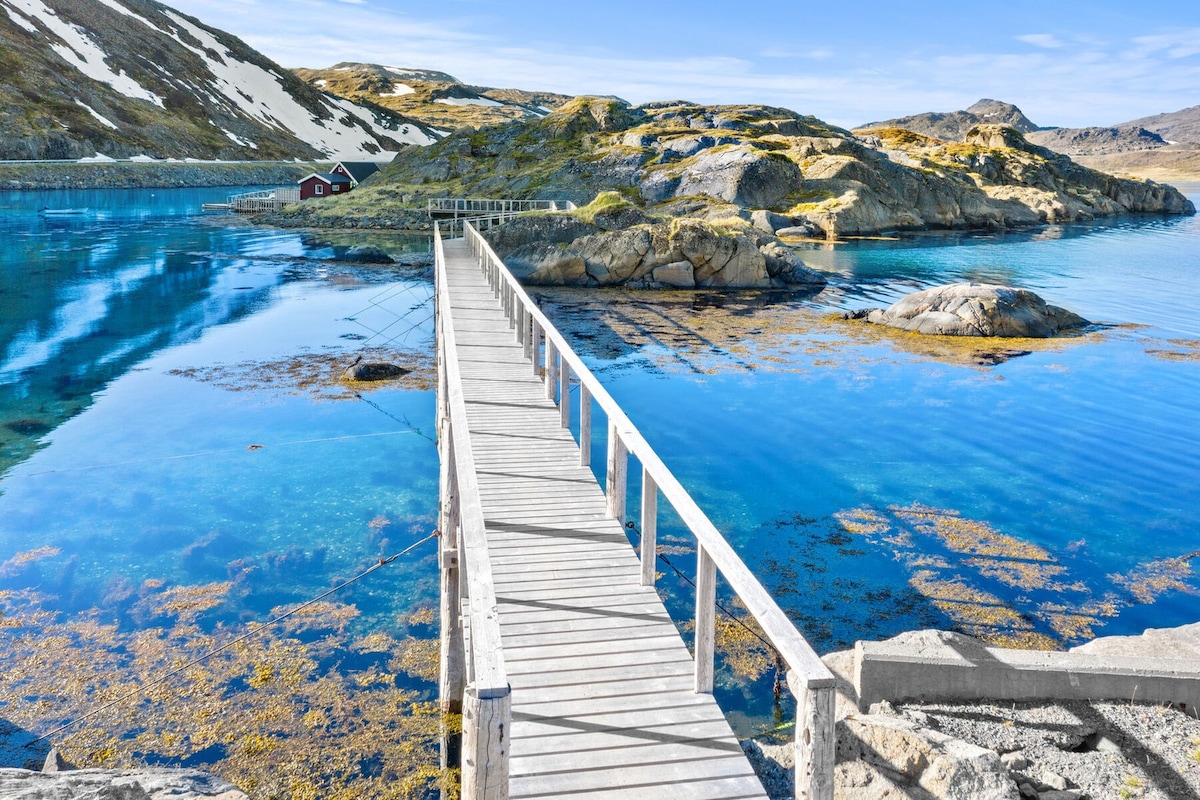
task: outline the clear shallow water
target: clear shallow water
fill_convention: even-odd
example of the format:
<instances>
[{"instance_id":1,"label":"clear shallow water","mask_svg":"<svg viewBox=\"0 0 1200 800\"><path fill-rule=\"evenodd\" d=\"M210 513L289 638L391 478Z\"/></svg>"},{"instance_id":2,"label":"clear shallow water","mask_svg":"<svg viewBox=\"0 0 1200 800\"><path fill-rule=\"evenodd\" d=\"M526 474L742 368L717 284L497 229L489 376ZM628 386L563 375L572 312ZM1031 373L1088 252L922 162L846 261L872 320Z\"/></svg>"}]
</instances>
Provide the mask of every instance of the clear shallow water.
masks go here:
<instances>
[{"instance_id":1,"label":"clear shallow water","mask_svg":"<svg viewBox=\"0 0 1200 800\"><path fill-rule=\"evenodd\" d=\"M918 626L957 627L1002 641L1051 646L1198 621L1196 516L1200 497L1200 219L1133 220L987 236L929 236L812 247L801 256L832 275L830 288L814 298L652 300L615 291L600 301L564 291L542 293L617 399L821 652ZM913 290L966 279L1026 287L1106 327L1054 343L1019 343L1035 352L988 367L973 362L968 348L932 345L912 335L891 335L833 318L837 310L886 305ZM689 618L690 588L667 573L677 612Z\"/></svg>"},{"instance_id":2,"label":"clear shallow water","mask_svg":"<svg viewBox=\"0 0 1200 800\"><path fill-rule=\"evenodd\" d=\"M257 229L199 212L201 203L223 199L228 189L194 191L0 193L0 447L0 612L7 634L0 651L0 716L44 733L125 687L146 682L287 606L306 601L426 536L436 524L437 466L432 430L430 281L417 270L328 264L337 244L290 232ZM413 691L408 702L430 697L428 670L417 656L401 663L408 635L431 636L427 622L403 622L401 617L436 604L436 554L430 543L336 595L300 623L271 630L252 647L234 649L159 690L156 704L135 699L64 737L78 764L124 764L129 752L154 763L205 765L238 782L290 792L329 791L350 781L362 794L379 794L362 783L398 769L407 774L436 755L397 756L371 751L387 741L369 725L416 726L407 711L392 720L365 717L362 707L401 708L375 693ZM414 378L371 391L338 384L339 372L362 352L414 367ZM374 776L333 769L347 747L375 764ZM393 253L428 249L428 239L380 238ZM269 705L276 675L290 676L284 713ZM40 206L89 208L85 215L47 219L35 213ZM342 737L320 736L311 713L342 731ZM388 681L362 678L383 670L394 676ZM275 740L296 742L294 753Z\"/></svg>"},{"instance_id":3,"label":"clear shallow water","mask_svg":"<svg viewBox=\"0 0 1200 800\"><path fill-rule=\"evenodd\" d=\"M223 198L227 190L11 193L0 196L7 247L1 257L3 320L0 330L0 414L10 467L0 486L0 562L37 547L56 547L62 555L32 565L43 590L61 597L63 610L81 610L99 604L114 583L225 581L235 561L283 563L310 582L255 587L245 599L248 611L305 598L414 534L407 527L432 520L436 499L436 453L428 438L432 398L420 389L325 395L296 385L285 373L296 361L349 362L362 347L384 346L424 353L430 348L429 282L398 269L338 267L317 262L328 250L293 233L255 229L197 213L202 202ZM416 571L390 586L389 612L423 598ZM47 220L35 214L41 206L91 208L87 216ZM1 582L18 587L29 576L12 567ZM250 368L265 364L272 381Z\"/></svg>"},{"instance_id":4,"label":"clear shallow water","mask_svg":"<svg viewBox=\"0 0 1200 800\"><path fill-rule=\"evenodd\" d=\"M1199 549L1194 522L1200 504L1199 325L1200 224L1193 218L1067 227L988 237L935 236L811 249L803 257L832 274L831 288L813 298L753 298L543 292L552 310L651 442L821 651L919 626L954 625L999 637L1036 634L1056 642L1196 621L1195 580L1184 568L1146 570ZM64 613L89 610L134 626L145 581L178 587L234 583L207 623L262 619L273 607L306 599L432 530L437 497L432 392L418 384L355 395L338 390L329 371L366 347L386 346L413 360L430 351L430 283L411 271L326 265L336 244L288 232L256 229L198 215L200 202L223 199L226 190L0 194L0 470L0 591L38 587ZM987 368L959 349L936 349L832 319L835 310L888 304L913 289L961 279L1013 282L1109 327ZM405 633L397 615L436 601L436 562L430 545L340 596L364 614L354 630ZM725 678L721 697L746 733L770 714L770 686ZM690 588L667 570L662 586L679 619L690 619ZM93 208L86 216L46 220L35 213L41 206ZM392 249L425 249L428 243L396 241ZM689 572L689 555L670 557Z\"/></svg>"}]
</instances>

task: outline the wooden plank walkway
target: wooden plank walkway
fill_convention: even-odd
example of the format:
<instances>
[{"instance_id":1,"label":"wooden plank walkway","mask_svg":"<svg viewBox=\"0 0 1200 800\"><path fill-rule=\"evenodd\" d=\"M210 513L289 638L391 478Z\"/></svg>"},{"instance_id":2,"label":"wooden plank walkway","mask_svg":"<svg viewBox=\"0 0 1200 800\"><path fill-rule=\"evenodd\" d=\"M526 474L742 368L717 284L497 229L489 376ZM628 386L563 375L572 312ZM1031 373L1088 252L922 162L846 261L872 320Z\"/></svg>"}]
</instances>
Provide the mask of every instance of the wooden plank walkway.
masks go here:
<instances>
[{"instance_id":1,"label":"wooden plank walkway","mask_svg":"<svg viewBox=\"0 0 1200 800\"><path fill-rule=\"evenodd\" d=\"M725 800L767 798L713 696L693 692L693 660L654 589L640 586L640 563L619 522L605 517L605 498L589 468L579 466L579 450L524 354L464 240L445 242L446 273L498 605L504 655L512 688L510 791L511 798L700 798Z\"/></svg>"}]
</instances>

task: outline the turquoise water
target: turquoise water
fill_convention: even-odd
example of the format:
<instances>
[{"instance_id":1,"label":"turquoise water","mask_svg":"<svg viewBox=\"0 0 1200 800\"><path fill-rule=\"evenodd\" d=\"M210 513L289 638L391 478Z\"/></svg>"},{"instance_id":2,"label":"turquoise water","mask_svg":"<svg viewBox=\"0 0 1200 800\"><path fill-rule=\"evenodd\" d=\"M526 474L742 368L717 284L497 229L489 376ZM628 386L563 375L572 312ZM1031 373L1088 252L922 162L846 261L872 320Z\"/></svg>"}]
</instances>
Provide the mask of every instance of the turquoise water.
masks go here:
<instances>
[{"instance_id":1,"label":"turquoise water","mask_svg":"<svg viewBox=\"0 0 1200 800\"><path fill-rule=\"evenodd\" d=\"M1200 504L1200 222L1191 218L1061 227L986 236L938 236L811 247L801 255L831 276L831 287L817 297L668 295L542 291L548 307L651 442L821 651L927 624L1068 645L1088 637L1196 621L1196 581L1186 557L1200 548L1194 520ZM335 382L339 367L374 347L417 365L431 353L431 282L410 269L332 265L333 243L291 232L255 228L199 212L200 203L224 199L225 190L0 193L0 579L0 591L36 588L65 616L90 611L134 627L140 586L235 585L208 623L262 620L277 606L305 600L425 536L434 526L437 494L432 392L420 381L355 394ZM837 310L887 304L914 289L967 278L1027 287L1103 326L987 367L961 348L939 349L835 319ZM339 596L363 612L355 630L404 633L397 616L436 603L436 560L429 544ZM770 713L769 687L725 678L721 702L755 721ZM690 588L664 565L661 586L678 618L689 619ZM673 562L690 571L687 543L667 515L662 536L680 536ZM42 206L90 209L79 217L40 218ZM428 248L427 240L385 241L396 252Z\"/></svg>"},{"instance_id":2,"label":"turquoise water","mask_svg":"<svg viewBox=\"0 0 1200 800\"><path fill-rule=\"evenodd\" d=\"M1146 219L983 236L939 235L808 247L800 255L831 275L830 288L816 297L654 298L614 292L599 302L572 292L541 293L624 408L821 652L918 626L956 627L998 640L1058 647L1101 636L1197 621L1193 558L1200 554L1200 399L1200 220ZM960 347L938 347L911 335L891 335L833 318L840 309L885 306L913 290L966 279L1027 287L1099 324L1087 335L1047 344L1020 343L1034 352L986 367ZM690 616L688 588L668 573L677 612Z\"/></svg>"},{"instance_id":3,"label":"turquoise water","mask_svg":"<svg viewBox=\"0 0 1200 800\"><path fill-rule=\"evenodd\" d=\"M36 585L68 613L90 609L150 579L180 586L221 581L248 571L226 616L254 618L278 605L303 600L432 530L436 503L436 452L430 439L433 397L422 388L393 388L355 395L327 380L366 346L422 357L431 348L430 283L410 270L328 265L329 245L294 233L237 225L229 217L200 214L200 203L223 200L228 190L0 193L0 226L7 245L0 254L0 424L0 451L8 468L0 485L0 564L37 548L54 548L56 555L0 569L0 588ZM388 615L429 599L431 546L349 595L370 614ZM89 209L80 217L40 218L35 211L43 206ZM395 250L427 249L428 241L397 241ZM307 371L324 378L313 387Z\"/></svg>"}]
</instances>

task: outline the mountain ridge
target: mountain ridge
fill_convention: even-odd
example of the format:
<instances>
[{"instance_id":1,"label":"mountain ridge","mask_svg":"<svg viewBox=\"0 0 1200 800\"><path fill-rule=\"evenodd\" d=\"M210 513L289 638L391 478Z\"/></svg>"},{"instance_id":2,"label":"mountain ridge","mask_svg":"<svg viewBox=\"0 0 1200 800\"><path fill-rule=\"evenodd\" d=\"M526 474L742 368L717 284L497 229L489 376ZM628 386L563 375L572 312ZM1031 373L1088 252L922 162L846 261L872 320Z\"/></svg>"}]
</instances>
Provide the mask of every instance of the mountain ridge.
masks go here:
<instances>
[{"instance_id":1,"label":"mountain ridge","mask_svg":"<svg viewBox=\"0 0 1200 800\"><path fill-rule=\"evenodd\" d=\"M311 86L356 101L378 105L434 128L447 131L466 125L480 127L543 117L572 98L557 93L469 85L444 72L355 62L340 62L326 69L295 68L291 71Z\"/></svg>"}]
</instances>

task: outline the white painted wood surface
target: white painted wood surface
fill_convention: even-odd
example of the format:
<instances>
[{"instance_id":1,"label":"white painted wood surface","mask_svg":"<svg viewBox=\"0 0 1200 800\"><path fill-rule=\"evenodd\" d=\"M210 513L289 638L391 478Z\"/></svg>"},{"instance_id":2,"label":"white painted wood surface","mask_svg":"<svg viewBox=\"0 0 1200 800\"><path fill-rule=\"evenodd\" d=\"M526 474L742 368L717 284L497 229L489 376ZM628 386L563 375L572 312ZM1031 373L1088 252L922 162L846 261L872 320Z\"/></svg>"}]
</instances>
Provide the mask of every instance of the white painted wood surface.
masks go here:
<instances>
[{"instance_id":1,"label":"white painted wood surface","mask_svg":"<svg viewBox=\"0 0 1200 800\"><path fill-rule=\"evenodd\" d=\"M545 397L545 382L531 374L522 346L501 334L509 330L496 298L461 240L445 244L448 280L471 447L486 535L489 567L498 609L503 662L512 689L508 792L512 798L584 797L596 800L644 798L766 798L713 696L693 692L694 662L653 587L641 586L641 565L619 521L606 516L606 499L552 401ZM478 741L464 742L464 754L482 752Z\"/></svg>"}]
</instances>

